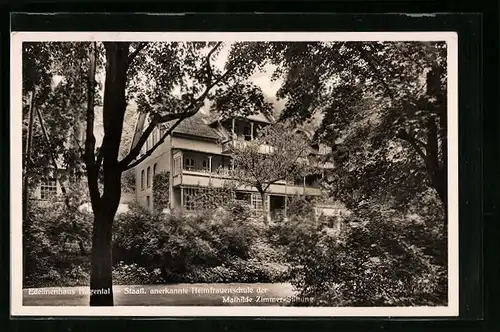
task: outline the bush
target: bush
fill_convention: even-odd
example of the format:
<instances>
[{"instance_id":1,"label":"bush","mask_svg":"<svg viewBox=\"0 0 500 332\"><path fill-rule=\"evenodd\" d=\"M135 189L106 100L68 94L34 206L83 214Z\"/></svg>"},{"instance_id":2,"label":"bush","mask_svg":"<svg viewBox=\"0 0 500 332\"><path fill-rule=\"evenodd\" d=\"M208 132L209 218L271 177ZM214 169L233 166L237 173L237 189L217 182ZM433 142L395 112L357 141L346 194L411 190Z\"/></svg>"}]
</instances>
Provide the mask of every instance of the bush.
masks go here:
<instances>
[{"instance_id":1,"label":"bush","mask_svg":"<svg viewBox=\"0 0 500 332\"><path fill-rule=\"evenodd\" d=\"M320 222L305 220L280 226L282 233L278 240L287 246L287 257L294 264L291 271L292 281L302 296L316 299L315 305L376 306L445 305L447 297L446 265L441 258L444 254L430 248L442 248L443 236L439 226L444 224L443 220L435 220L426 224L401 215L389 218L379 213L370 213L360 220L352 222L339 233L335 230Z\"/></svg>"},{"instance_id":2,"label":"bush","mask_svg":"<svg viewBox=\"0 0 500 332\"><path fill-rule=\"evenodd\" d=\"M294 196L290 201L287 206L287 212L288 216L295 217L300 217L304 218L313 217L315 214L314 204L304 196Z\"/></svg>"},{"instance_id":3,"label":"bush","mask_svg":"<svg viewBox=\"0 0 500 332\"><path fill-rule=\"evenodd\" d=\"M149 270L134 263L132 264L125 264L124 262L120 262L114 266L113 273L113 278L114 284L119 285L130 285L153 284L162 283L161 276L161 271L158 269Z\"/></svg>"},{"instance_id":4,"label":"bush","mask_svg":"<svg viewBox=\"0 0 500 332\"><path fill-rule=\"evenodd\" d=\"M151 214L140 208L134 208L128 213L120 215L115 222L114 241L114 263L122 262L126 265L139 264L148 271L159 271L161 278L164 282L204 282L208 280L218 280L222 282L229 279L233 282L249 278L242 276L246 270L243 261L251 259L252 249L257 239L264 234L265 226L261 220L251 218L251 214L246 206L232 202L222 209L218 209L214 214L203 213L187 215L173 214L166 215L160 214ZM220 271L226 271L225 277L221 277Z\"/></svg>"},{"instance_id":5,"label":"bush","mask_svg":"<svg viewBox=\"0 0 500 332\"><path fill-rule=\"evenodd\" d=\"M36 287L86 284L89 275L85 272L89 267L90 238L92 223L92 216L74 209L69 209L63 202L51 202L50 207L36 204L31 204L26 218L23 224L24 271L24 287Z\"/></svg>"}]
</instances>

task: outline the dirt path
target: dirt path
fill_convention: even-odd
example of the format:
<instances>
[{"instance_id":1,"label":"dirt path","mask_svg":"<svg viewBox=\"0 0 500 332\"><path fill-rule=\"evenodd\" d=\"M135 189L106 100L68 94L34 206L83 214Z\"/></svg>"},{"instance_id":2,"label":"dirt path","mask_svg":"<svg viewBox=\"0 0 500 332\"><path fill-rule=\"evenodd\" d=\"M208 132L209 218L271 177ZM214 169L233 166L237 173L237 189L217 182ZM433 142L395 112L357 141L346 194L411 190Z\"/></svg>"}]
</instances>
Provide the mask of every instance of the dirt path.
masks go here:
<instances>
[{"instance_id":1,"label":"dirt path","mask_svg":"<svg viewBox=\"0 0 500 332\"><path fill-rule=\"evenodd\" d=\"M292 286L286 283L257 283L251 284L233 283L231 284L184 284L128 286L121 285L113 287L115 306L188 306L192 305L207 306L234 305L286 305L285 299L295 295ZM89 302L89 287L41 288L23 289L23 306L87 306Z\"/></svg>"}]
</instances>

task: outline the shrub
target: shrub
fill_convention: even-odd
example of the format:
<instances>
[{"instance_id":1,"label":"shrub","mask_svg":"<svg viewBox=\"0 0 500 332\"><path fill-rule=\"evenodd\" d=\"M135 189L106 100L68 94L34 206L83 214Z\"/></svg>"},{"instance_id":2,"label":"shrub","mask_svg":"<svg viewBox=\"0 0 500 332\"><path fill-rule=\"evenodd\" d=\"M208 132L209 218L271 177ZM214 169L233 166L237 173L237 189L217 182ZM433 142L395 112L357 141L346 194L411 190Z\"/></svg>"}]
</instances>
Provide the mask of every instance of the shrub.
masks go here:
<instances>
[{"instance_id":1,"label":"shrub","mask_svg":"<svg viewBox=\"0 0 500 332\"><path fill-rule=\"evenodd\" d=\"M249 218L250 212L246 211L245 207L230 203L227 208L219 210L213 214L200 213L188 215L174 214L165 215L161 214L151 214L141 208L134 208L128 213L119 216L115 222L114 243L114 263L122 262L127 265L138 263L149 271L159 270L163 279L167 282L179 282L185 279L193 280L193 275L197 275L195 271L205 269L205 273L210 273L211 269L225 265L230 266L232 261L239 259L245 260L250 258L250 251L257 238L263 233L262 221ZM228 279L234 280L228 274Z\"/></svg>"},{"instance_id":2,"label":"shrub","mask_svg":"<svg viewBox=\"0 0 500 332\"><path fill-rule=\"evenodd\" d=\"M309 217L313 217L315 214L314 204L304 196L295 196L289 201L287 208L287 215L291 217L302 217L304 218Z\"/></svg>"},{"instance_id":3,"label":"shrub","mask_svg":"<svg viewBox=\"0 0 500 332\"><path fill-rule=\"evenodd\" d=\"M169 196L170 191L169 190L170 172L161 172L153 176L153 206L157 212L162 212L164 208L168 208L170 199Z\"/></svg>"},{"instance_id":4,"label":"shrub","mask_svg":"<svg viewBox=\"0 0 500 332\"><path fill-rule=\"evenodd\" d=\"M135 263L131 264L125 264L124 262L120 262L114 266L113 273L113 278L114 284L121 285L129 285L152 284L162 283L161 275L161 271L159 269L147 270L146 268L139 266Z\"/></svg>"},{"instance_id":5,"label":"shrub","mask_svg":"<svg viewBox=\"0 0 500 332\"><path fill-rule=\"evenodd\" d=\"M315 298L317 305L367 306L394 305L402 306L417 305L444 305L446 301L446 265L441 261L436 259L436 253L429 250L431 242L443 242L442 232L435 231L433 225L421 223L419 227L406 216L388 218L384 215L372 212L359 221L353 222L339 233L324 224L304 220L301 227L299 221L294 231L290 231L291 225L281 226L283 233L280 240L287 240L287 256L294 266L291 271L292 282L300 292L300 296ZM441 219L437 224L444 224Z\"/></svg>"},{"instance_id":6,"label":"shrub","mask_svg":"<svg viewBox=\"0 0 500 332\"><path fill-rule=\"evenodd\" d=\"M64 203L55 201L48 206L34 204L30 205L27 216L23 224L24 272L24 287L37 287L82 284L87 280L88 276L83 271L89 268L90 238L92 223L92 216L76 209L69 209Z\"/></svg>"}]
</instances>

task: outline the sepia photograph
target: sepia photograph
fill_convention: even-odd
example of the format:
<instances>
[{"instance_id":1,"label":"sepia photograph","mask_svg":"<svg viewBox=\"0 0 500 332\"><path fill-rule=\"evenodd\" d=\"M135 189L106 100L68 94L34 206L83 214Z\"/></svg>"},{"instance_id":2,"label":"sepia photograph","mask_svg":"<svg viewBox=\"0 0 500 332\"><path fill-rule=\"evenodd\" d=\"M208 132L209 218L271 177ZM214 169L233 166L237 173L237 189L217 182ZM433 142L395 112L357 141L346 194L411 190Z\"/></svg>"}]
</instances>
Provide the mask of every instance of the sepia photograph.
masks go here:
<instances>
[{"instance_id":1,"label":"sepia photograph","mask_svg":"<svg viewBox=\"0 0 500 332\"><path fill-rule=\"evenodd\" d=\"M11 203L12 311L20 315L259 316L354 316L359 315L458 316L458 229L457 38L455 33L151 33L12 33L11 136Z\"/></svg>"}]
</instances>

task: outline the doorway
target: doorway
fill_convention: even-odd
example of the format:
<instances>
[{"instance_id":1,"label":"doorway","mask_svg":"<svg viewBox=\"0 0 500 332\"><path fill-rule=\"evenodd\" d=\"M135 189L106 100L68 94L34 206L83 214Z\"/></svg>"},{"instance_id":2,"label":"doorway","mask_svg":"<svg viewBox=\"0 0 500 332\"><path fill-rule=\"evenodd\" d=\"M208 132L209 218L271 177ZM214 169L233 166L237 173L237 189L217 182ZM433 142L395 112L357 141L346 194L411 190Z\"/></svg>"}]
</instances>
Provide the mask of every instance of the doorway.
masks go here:
<instances>
[{"instance_id":1,"label":"doorway","mask_svg":"<svg viewBox=\"0 0 500 332\"><path fill-rule=\"evenodd\" d=\"M276 220L281 218L284 217L285 209L285 196L272 195L271 194L269 198L270 210L270 216L272 220Z\"/></svg>"}]
</instances>

